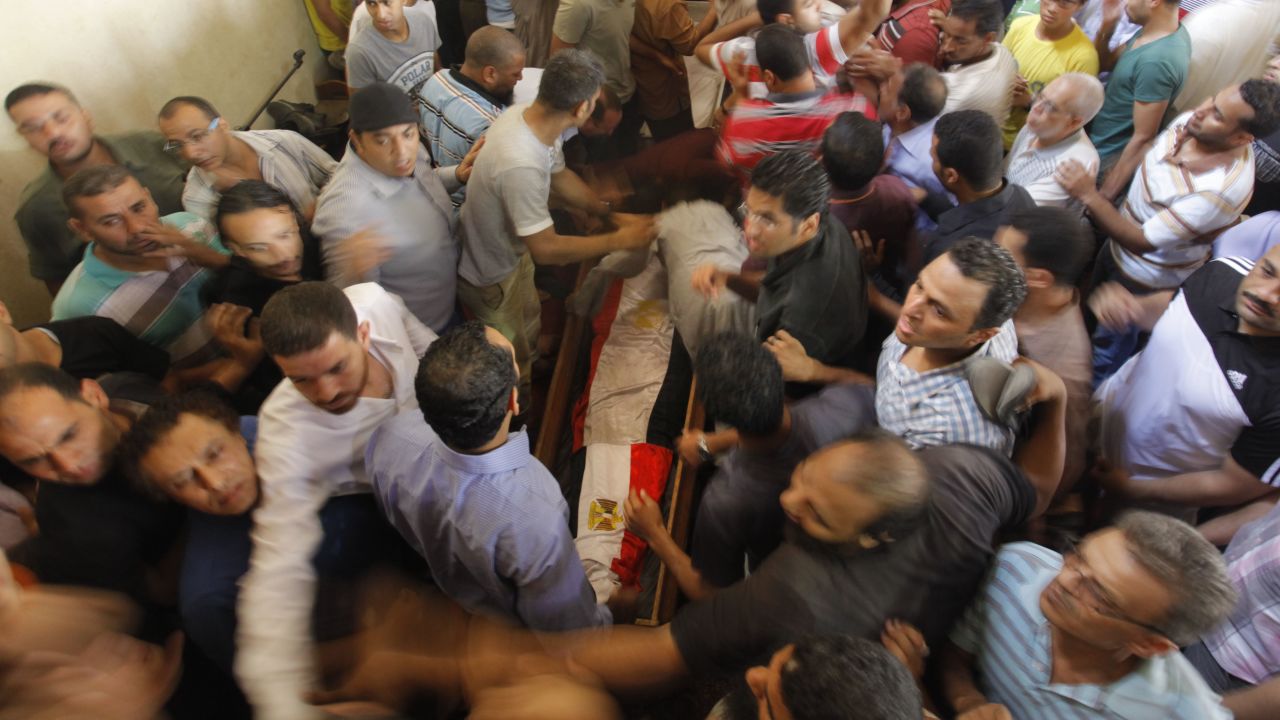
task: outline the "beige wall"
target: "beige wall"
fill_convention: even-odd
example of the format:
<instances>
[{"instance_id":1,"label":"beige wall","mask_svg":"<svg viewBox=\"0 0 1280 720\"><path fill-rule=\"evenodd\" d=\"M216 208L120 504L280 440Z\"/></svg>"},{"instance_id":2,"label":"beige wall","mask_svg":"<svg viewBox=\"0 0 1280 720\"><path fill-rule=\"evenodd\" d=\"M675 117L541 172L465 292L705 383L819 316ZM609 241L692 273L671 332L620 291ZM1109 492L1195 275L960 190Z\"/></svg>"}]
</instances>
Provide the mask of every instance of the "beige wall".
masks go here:
<instances>
[{"instance_id":1,"label":"beige wall","mask_svg":"<svg viewBox=\"0 0 1280 720\"><path fill-rule=\"evenodd\" d=\"M154 128L154 114L167 99L183 93L206 97L236 125L242 124L290 67L294 49L306 49L306 63L277 97L313 103L315 78L325 76L324 64L301 0L221 0L199 3L164 0L4 0L0 32L0 97L21 83L39 79L67 85L93 114L97 131L105 134L136 128ZM10 306L19 325L47 319L50 299L42 284L28 277L25 248L12 219L23 186L42 169L43 159L27 146L6 116L0 120L0 298ZM270 118L264 114L256 126L270 127Z\"/></svg>"}]
</instances>

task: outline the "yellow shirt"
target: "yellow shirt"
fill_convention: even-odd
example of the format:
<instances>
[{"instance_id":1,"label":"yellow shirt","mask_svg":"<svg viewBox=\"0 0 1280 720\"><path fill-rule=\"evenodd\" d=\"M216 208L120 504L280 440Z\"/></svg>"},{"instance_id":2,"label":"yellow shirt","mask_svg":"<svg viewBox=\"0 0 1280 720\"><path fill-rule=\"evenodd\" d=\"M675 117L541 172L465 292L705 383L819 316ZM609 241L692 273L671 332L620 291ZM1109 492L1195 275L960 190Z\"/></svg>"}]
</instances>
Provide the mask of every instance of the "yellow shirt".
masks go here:
<instances>
[{"instance_id":1,"label":"yellow shirt","mask_svg":"<svg viewBox=\"0 0 1280 720\"><path fill-rule=\"evenodd\" d=\"M328 3L339 19L349 26L353 13L352 0L304 0L307 12L314 29L320 48L327 52L333 52L344 49L347 44L347 38L338 36L320 19L315 10L315 2L321 2Z\"/></svg>"},{"instance_id":2,"label":"yellow shirt","mask_svg":"<svg viewBox=\"0 0 1280 720\"><path fill-rule=\"evenodd\" d=\"M1099 60L1093 43L1077 24L1065 38L1051 42L1036 37L1036 29L1040 21L1038 14L1018 18L1013 23L1003 42L1018 63L1020 75L1027 80L1030 92L1033 96L1059 75L1069 72L1080 72L1096 76L1099 71ZM1026 121L1027 109L1014 107L1003 128L1005 149L1010 148L1018 132Z\"/></svg>"}]
</instances>

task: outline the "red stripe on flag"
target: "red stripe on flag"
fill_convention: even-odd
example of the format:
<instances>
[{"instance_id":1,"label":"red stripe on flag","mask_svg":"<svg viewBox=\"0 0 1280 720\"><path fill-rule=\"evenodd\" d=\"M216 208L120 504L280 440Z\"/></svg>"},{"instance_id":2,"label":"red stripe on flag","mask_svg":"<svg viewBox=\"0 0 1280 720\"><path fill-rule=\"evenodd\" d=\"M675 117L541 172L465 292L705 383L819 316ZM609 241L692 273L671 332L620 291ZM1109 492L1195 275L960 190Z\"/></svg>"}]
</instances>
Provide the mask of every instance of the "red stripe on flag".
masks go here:
<instances>
[{"instance_id":1,"label":"red stripe on flag","mask_svg":"<svg viewBox=\"0 0 1280 720\"><path fill-rule=\"evenodd\" d=\"M610 286L602 302L601 309L592 320L593 339L589 362L589 373L584 390L575 404L573 412L573 452L579 452L584 446L584 427L589 404L591 388L593 384L599 360L604 344L608 339L619 308L624 279L617 279Z\"/></svg>"},{"instance_id":2,"label":"red stripe on flag","mask_svg":"<svg viewBox=\"0 0 1280 720\"><path fill-rule=\"evenodd\" d=\"M660 501L665 489L673 462L673 451L667 448L645 443L631 444L630 490L637 491L643 490L656 501ZM611 564L611 569L618 577L622 587L637 587L647 543L627 530L624 534L619 552Z\"/></svg>"}]
</instances>

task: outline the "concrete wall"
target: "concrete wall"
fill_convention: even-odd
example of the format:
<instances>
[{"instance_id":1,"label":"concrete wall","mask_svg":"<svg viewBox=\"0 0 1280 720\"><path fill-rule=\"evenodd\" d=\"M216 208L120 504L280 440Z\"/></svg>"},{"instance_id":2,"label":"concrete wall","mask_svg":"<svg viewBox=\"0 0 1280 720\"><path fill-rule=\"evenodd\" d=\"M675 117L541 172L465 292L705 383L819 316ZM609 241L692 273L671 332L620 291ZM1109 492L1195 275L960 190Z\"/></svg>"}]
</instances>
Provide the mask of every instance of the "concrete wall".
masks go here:
<instances>
[{"instance_id":1,"label":"concrete wall","mask_svg":"<svg viewBox=\"0 0 1280 720\"><path fill-rule=\"evenodd\" d=\"M299 48L306 50L306 63L277 97L313 103L315 79L327 76L302 0L220 0L203 3L144 0L5 0L0 28L0 95L25 82L43 79L68 86L93 114L97 131L106 134L137 128L154 128L155 113L164 102L175 95L192 94L208 98L233 124L242 125L292 63L292 53ZM50 299L43 285L28 276L25 248L12 219L23 186L43 168L43 159L31 150L6 116L0 119L0 299L9 305L19 326L47 319ZM254 127L271 127L266 114Z\"/></svg>"}]
</instances>

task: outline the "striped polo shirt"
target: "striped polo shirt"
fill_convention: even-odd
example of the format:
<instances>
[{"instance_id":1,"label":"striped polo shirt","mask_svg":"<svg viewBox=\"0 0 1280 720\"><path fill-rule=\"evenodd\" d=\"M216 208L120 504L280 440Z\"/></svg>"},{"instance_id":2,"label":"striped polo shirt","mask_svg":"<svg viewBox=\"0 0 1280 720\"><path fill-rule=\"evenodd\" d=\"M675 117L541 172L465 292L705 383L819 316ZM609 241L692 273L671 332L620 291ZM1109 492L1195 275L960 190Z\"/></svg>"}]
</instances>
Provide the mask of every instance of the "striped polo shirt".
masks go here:
<instances>
[{"instance_id":1,"label":"striped polo shirt","mask_svg":"<svg viewBox=\"0 0 1280 720\"><path fill-rule=\"evenodd\" d=\"M1108 246L1120 270L1130 279L1154 289L1175 288L1210 257L1215 233L1236 221L1252 197L1255 176L1253 149L1248 145L1236 151L1230 161L1201 172L1192 172L1174 156L1181 144L1185 127L1193 112L1187 112L1178 117L1157 138L1138 169L1121 210L1124 217L1142 226L1145 239L1154 247L1153 251L1135 254L1110 241Z\"/></svg>"},{"instance_id":2,"label":"striped polo shirt","mask_svg":"<svg viewBox=\"0 0 1280 720\"><path fill-rule=\"evenodd\" d=\"M212 275L210 271L184 258L168 258L166 270L138 272L120 270L106 263L95 254L95 243L90 243L81 262L75 267L53 301L52 319L57 320L94 315L113 319L143 341L167 350L175 366L193 366L212 359L219 354L210 331L202 320L205 308L200 300L200 289ZM188 236L225 253L217 234L207 221L191 213L177 212L160 218L161 222L178 229Z\"/></svg>"},{"instance_id":3,"label":"striped polo shirt","mask_svg":"<svg viewBox=\"0 0 1280 720\"><path fill-rule=\"evenodd\" d=\"M859 112L875 120L875 112L861 94L819 90L807 93L771 94L761 99L743 99L735 105L723 124L717 153L723 163L745 175L765 156L786 150L801 149L817 155L825 131L842 112Z\"/></svg>"},{"instance_id":4,"label":"striped polo shirt","mask_svg":"<svg viewBox=\"0 0 1280 720\"><path fill-rule=\"evenodd\" d=\"M975 657L975 673L980 688L990 701L1007 707L1012 717L1042 720L1096 719L1153 720L1212 720L1232 717L1189 662L1177 651L1140 662L1132 672L1109 685L1053 683L1052 676L1053 655L1051 629L1039 606L1041 593L1063 568L1061 555L1028 541L1005 545L997 555L987 581L951 634L952 642Z\"/></svg>"}]
</instances>

